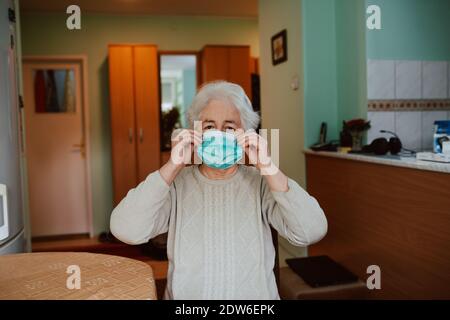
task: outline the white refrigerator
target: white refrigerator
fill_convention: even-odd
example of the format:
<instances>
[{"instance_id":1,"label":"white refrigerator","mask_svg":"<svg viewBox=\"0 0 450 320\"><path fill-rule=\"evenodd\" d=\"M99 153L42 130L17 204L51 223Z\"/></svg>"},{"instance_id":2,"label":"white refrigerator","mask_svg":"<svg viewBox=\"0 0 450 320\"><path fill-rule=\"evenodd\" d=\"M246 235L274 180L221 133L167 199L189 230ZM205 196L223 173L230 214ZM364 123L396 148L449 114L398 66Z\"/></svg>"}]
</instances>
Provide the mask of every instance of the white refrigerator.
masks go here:
<instances>
[{"instance_id":1,"label":"white refrigerator","mask_svg":"<svg viewBox=\"0 0 450 320\"><path fill-rule=\"evenodd\" d=\"M17 75L16 32L14 2L10 0L1 0L0 3L0 255L15 253L24 252L26 247L26 243L24 233L24 224L22 194L20 162L19 116L18 80Z\"/></svg>"}]
</instances>

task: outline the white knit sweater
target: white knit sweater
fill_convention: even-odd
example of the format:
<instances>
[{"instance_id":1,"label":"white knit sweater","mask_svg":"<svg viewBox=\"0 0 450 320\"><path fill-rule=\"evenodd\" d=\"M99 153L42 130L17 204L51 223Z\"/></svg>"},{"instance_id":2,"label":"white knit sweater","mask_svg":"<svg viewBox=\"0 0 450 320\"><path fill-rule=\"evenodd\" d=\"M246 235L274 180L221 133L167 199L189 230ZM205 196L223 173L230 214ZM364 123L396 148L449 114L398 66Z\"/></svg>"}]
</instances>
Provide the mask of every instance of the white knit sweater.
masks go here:
<instances>
[{"instance_id":1,"label":"white knit sweater","mask_svg":"<svg viewBox=\"0 0 450 320\"><path fill-rule=\"evenodd\" d=\"M111 217L110 228L115 237L128 244L141 244L158 235L168 231L167 251L169 262L167 285L164 299L279 299L273 270L275 254L269 225L273 226L279 234L295 245L304 246L319 241L327 232L327 222L325 216L316 199L312 197L293 180L288 180L289 191L285 192L275 192L270 190L265 179L255 168L242 165L231 178L223 180L211 180L200 173L197 166L185 167L169 187L158 171L152 173L134 189L130 190L127 195L114 210Z\"/></svg>"}]
</instances>

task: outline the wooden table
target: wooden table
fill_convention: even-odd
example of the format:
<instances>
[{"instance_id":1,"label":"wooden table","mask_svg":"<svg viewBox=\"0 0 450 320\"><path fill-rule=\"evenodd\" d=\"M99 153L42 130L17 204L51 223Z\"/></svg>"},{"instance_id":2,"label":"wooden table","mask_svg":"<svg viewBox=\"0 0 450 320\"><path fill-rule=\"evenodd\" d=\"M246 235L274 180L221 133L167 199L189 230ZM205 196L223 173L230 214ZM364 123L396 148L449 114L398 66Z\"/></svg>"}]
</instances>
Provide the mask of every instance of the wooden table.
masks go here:
<instances>
[{"instance_id":1,"label":"wooden table","mask_svg":"<svg viewBox=\"0 0 450 320\"><path fill-rule=\"evenodd\" d=\"M122 257L102 254L67 252L46 252L42 253L29 253L0 256L0 300L11 299L23 299L44 300L48 299L79 300L101 300L110 299L133 300L153 300L157 299L155 284L151 267L144 262ZM77 275L73 271L67 272L69 266L78 266L80 271L80 289L69 289L67 285L68 279ZM69 281L69 287L76 282Z\"/></svg>"}]
</instances>

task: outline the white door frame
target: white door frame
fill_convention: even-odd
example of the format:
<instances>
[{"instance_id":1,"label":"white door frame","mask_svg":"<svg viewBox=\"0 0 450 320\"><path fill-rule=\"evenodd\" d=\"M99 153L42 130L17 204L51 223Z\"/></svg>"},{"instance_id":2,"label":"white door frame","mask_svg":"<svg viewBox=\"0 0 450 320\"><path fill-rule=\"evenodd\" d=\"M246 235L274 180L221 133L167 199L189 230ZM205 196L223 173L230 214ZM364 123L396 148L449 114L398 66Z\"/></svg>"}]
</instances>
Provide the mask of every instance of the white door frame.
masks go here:
<instances>
[{"instance_id":1,"label":"white door frame","mask_svg":"<svg viewBox=\"0 0 450 320\"><path fill-rule=\"evenodd\" d=\"M83 123L82 125L85 143L85 167L86 187L85 185L87 203L88 217L89 234L91 238L94 237L92 201L91 166L90 131L90 111L88 97L88 82L87 55L28 55L23 57L22 60L23 64L28 63L79 63L80 65L81 90L82 102L82 119ZM26 112L24 116L26 117Z\"/></svg>"}]
</instances>

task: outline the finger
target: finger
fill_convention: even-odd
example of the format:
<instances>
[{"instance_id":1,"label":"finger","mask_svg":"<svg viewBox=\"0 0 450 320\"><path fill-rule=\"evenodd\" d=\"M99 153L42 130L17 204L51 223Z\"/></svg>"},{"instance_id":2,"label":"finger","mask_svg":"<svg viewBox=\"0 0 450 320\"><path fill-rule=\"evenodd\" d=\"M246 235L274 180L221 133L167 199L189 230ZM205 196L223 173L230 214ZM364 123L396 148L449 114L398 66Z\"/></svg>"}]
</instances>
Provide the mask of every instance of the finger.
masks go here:
<instances>
[{"instance_id":1,"label":"finger","mask_svg":"<svg viewBox=\"0 0 450 320\"><path fill-rule=\"evenodd\" d=\"M242 129L240 133L239 131L236 135L236 139L238 144L242 146L243 145L244 145L246 137L245 133Z\"/></svg>"},{"instance_id":2,"label":"finger","mask_svg":"<svg viewBox=\"0 0 450 320\"><path fill-rule=\"evenodd\" d=\"M252 139L254 139L254 135L253 132L247 132L238 137L238 143L240 143L242 145L248 145L248 142Z\"/></svg>"},{"instance_id":3,"label":"finger","mask_svg":"<svg viewBox=\"0 0 450 320\"><path fill-rule=\"evenodd\" d=\"M177 143L183 140L186 136L190 135L189 131L186 129L181 130L177 135L176 134L173 140Z\"/></svg>"},{"instance_id":4,"label":"finger","mask_svg":"<svg viewBox=\"0 0 450 320\"><path fill-rule=\"evenodd\" d=\"M183 131L181 130L174 130L173 132L172 130L171 138L171 142L174 143L178 142L179 141L181 136L182 136Z\"/></svg>"},{"instance_id":5,"label":"finger","mask_svg":"<svg viewBox=\"0 0 450 320\"><path fill-rule=\"evenodd\" d=\"M256 151L258 150L258 146L257 139L256 137L249 137L249 138L246 142L245 146L250 150L248 151Z\"/></svg>"},{"instance_id":6,"label":"finger","mask_svg":"<svg viewBox=\"0 0 450 320\"><path fill-rule=\"evenodd\" d=\"M241 146L243 149L245 145L245 142L246 144L245 138L241 137L237 139L237 144Z\"/></svg>"},{"instance_id":7,"label":"finger","mask_svg":"<svg viewBox=\"0 0 450 320\"><path fill-rule=\"evenodd\" d=\"M193 131L191 135L193 135L191 136L197 139L202 139L203 136L201 132L195 131Z\"/></svg>"},{"instance_id":8,"label":"finger","mask_svg":"<svg viewBox=\"0 0 450 320\"><path fill-rule=\"evenodd\" d=\"M244 148L246 148L250 150L257 150L258 148L257 144L252 141L248 140L246 140L242 146Z\"/></svg>"},{"instance_id":9,"label":"finger","mask_svg":"<svg viewBox=\"0 0 450 320\"><path fill-rule=\"evenodd\" d=\"M257 163L257 151L249 147L249 148L246 149L246 153L248 157L249 163L249 164L254 165L258 164Z\"/></svg>"},{"instance_id":10,"label":"finger","mask_svg":"<svg viewBox=\"0 0 450 320\"><path fill-rule=\"evenodd\" d=\"M193 139L190 135L189 133L187 134L183 134L181 137L181 139L177 145L178 146L181 148L184 148L192 143Z\"/></svg>"},{"instance_id":11,"label":"finger","mask_svg":"<svg viewBox=\"0 0 450 320\"><path fill-rule=\"evenodd\" d=\"M258 135L254 134L250 134L249 136L248 134L248 145L251 147L257 148L258 146Z\"/></svg>"},{"instance_id":12,"label":"finger","mask_svg":"<svg viewBox=\"0 0 450 320\"><path fill-rule=\"evenodd\" d=\"M241 128L239 128L237 129L232 132L236 137L237 138L244 135L245 133L245 131Z\"/></svg>"},{"instance_id":13,"label":"finger","mask_svg":"<svg viewBox=\"0 0 450 320\"><path fill-rule=\"evenodd\" d=\"M193 134L193 136L200 138L202 138L203 134L202 132L198 131L194 131Z\"/></svg>"},{"instance_id":14,"label":"finger","mask_svg":"<svg viewBox=\"0 0 450 320\"><path fill-rule=\"evenodd\" d=\"M193 136L192 137L192 141L195 146L200 145L202 142L202 137L198 136L199 135L195 135Z\"/></svg>"}]
</instances>

